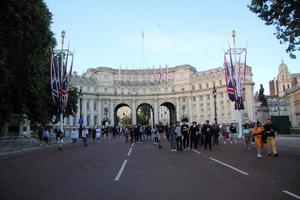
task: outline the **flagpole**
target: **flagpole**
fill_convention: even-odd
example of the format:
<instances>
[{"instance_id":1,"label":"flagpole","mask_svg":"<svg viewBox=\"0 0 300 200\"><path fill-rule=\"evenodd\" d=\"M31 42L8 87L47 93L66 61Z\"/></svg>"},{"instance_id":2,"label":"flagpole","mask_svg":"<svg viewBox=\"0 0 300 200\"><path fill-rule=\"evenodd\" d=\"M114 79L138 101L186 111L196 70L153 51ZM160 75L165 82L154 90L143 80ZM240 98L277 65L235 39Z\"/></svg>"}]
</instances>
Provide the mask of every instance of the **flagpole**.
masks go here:
<instances>
[{"instance_id":1,"label":"flagpole","mask_svg":"<svg viewBox=\"0 0 300 200\"><path fill-rule=\"evenodd\" d=\"M237 97L239 100L240 96L240 80L238 80L239 78L238 79L236 72L237 74L236 65L237 60L236 55L236 43L235 38L236 34L234 30L233 29L232 33L234 48L234 72L237 83L236 82ZM242 115L240 107L240 105L236 105L237 107L237 116L238 120L239 134L238 138L241 138L242 134ZM238 102L239 104L239 101Z\"/></svg>"},{"instance_id":2,"label":"flagpole","mask_svg":"<svg viewBox=\"0 0 300 200\"><path fill-rule=\"evenodd\" d=\"M144 70L144 32L142 29L142 66Z\"/></svg>"},{"instance_id":3,"label":"flagpole","mask_svg":"<svg viewBox=\"0 0 300 200\"><path fill-rule=\"evenodd\" d=\"M63 81L63 70L64 72L63 67L63 48L64 42L65 32L64 29L61 33L62 40L61 53L61 62L60 79L60 84L61 86L60 91L61 89L60 94L60 128L63 133L63 102L62 98L63 98L62 92L64 91L62 91L63 87L62 89Z\"/></svg>"}]
</instances>

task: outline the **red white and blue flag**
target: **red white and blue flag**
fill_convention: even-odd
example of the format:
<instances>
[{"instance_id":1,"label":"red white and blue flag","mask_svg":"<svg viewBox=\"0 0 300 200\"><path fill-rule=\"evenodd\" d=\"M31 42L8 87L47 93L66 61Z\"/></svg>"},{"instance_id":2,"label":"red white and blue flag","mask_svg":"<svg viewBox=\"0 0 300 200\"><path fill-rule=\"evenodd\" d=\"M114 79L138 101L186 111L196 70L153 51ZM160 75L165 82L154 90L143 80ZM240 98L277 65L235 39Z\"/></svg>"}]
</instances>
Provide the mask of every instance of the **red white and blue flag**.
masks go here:
<instances>
[{"instance_id":1,"label":"red white and blue flag","mask_svg":"<svg viewBox=\"0 0 300 200\"><path fill-rule=\"evenodd\" d=\"M235 102L236 100L236 92L235 83L233 75L233 70L232 66L228 61L227 63L226 58L224 55L224 62L225 74L227 90L228 96L231 101Z\"/></svg>"},{"instance_id":2,"label":"red white and blue flag","mask_svg":"<svg viewBox=\"0 0 300 200\"><path fill-rule=\"evenodd\" d=\"M60 100L59 95L60 87L59 80L59 76L57 68L57 64L58 64L56 57L57 59L57 57L53 55L53 51L51 50L50 70L51 90L51 94L53 99L53 101L55 104L59 104Z\"/></svg>"}]
</instances>

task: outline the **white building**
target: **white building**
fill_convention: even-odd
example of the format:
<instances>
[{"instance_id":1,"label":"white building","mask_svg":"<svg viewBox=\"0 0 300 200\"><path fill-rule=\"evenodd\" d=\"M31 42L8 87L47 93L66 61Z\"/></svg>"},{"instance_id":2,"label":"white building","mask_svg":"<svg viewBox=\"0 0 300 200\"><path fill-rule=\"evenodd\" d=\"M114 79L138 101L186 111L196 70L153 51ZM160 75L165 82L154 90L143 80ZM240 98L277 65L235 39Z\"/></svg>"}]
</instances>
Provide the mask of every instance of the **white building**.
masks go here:
<instances>
[{"instance_id":1,"label":"white building","mask_svg":"<svg viewBox=\"0 0 300 200\"><path fill-rule=\"evenodd\" d=\"M170 122L181 121L184 117L190 122L195 121L199 123L204 123L207 119L214 122L214 99L212 95L213 85L215 85L217 92L216 102L217 108L217 117L219 123L229 123L237 121L237 112L234 108L234 103L228 100L225 77L224 68L221 67L199 72L193 67L189 65L182 65L174 67L162 69L134 70L126 70L114 69L106 67L90 68L82 76L74 75L72 78L72 86L82 90L82 112L85 126L94 126L99 125L106 121L115 125L116 114L119 108L123 106L128 106L131 110L133 124L137 124L137 110L142 105L148 105L151 109L151 117L154 123L161 121L168 123ZM243 120L255 121L254 99L252 75L251 67L248 66L246 76L245 110L242 111ZM77 122L80 115L78 110L77 115L68 119L65 124L67 127L78 126ZM159 115L160 106L162 108L161 115Z\"/></svg>"}]
</instances>

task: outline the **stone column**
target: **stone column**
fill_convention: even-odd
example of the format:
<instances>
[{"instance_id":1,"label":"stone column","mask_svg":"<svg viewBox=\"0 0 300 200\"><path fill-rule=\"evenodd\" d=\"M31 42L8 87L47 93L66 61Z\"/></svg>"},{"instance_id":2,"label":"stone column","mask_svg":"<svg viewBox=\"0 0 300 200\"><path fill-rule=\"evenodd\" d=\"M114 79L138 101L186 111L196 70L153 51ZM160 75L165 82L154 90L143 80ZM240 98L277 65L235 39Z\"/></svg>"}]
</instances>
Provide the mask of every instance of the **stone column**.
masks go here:
<instances>
[{"instance_id":1,"label":"stone column","mask_svg":"<svg viewBox=\"0 0 300 200\"><path fill-rule=\"evenodd\" d=\"M190 99L188 99L189 101L189 122L190 124L193 120L192 105L192 97L190 94L188 98Z\"/></svg>"},{"instance_id":2,"label":"stone column","mask_svg":"<svg viewBox=\"0 0 300 200\"><path fill-rule=\"evenodd\" d=\"M154 107L154 123L157 124L158 124L158 115L159 109L158 111L159 107L158 109L158 103L157 96L155 96Z\"/></svg>"},{"instance_id":3,"label":"stone column","mask_svg":"<svg viewBox=\"0 0 300 200\"><path fill-rule=\"evenodd\" d=\"M134 98L132 101L132 124L135 125L136 125L137 121L136 114L137 110L136 112L136 102Z\"/></svg>"},{"instance_id":4,"label":"stone column","mask_svg":"<svg viewBox=\"0 0 300 200\"><path fill-rule=\"evenodd\" d=\"M181 109L179 103L179 98L177 95L176 100L176 112L177 110L176 115L176 121L180 121L180 115Z\"/></svg>"},{"instance_id":5,"label":"stone column","mask_svg":"<svg viewBox=\"0 0 300 200\"><path fill-rule=\"evenodd\" d=\"M94 126L94 101L92 98L90 101L90 126Z\"/></svg>"},{"instance_id":6,"label":"stone column","mask_svg":"<svg viewBox=\"0 0 300 200\"><path fill-rule=\"evenodd\" d=\"M199 99L200 99L198 95L196 98L196 105L197 119L197 123L201 122L200 121L200 104L199 106L200 102Z\"/></svg>"},{"instance_id":7,"label":"stone column","mask_svg":"<svg viewBox=\"0 0 300 200\"><path fill-rule=\"evenodd\" d=\"M87 102L86 98L83 97L82 100L82 116L84 121L83 126L86 126L87 124L87 108L86 110L87 106Z\"/></svg>"},{"instance_id":8,"label":"stone column","mask_svg":"<svg viewBox=\"0 0 300 200\"><path fill-rule=\"evenodd\" d=\"M104 117L103 115L102 117L102 102L101 101L103 100L99 99L98 100L98 118L99 124L103 125L101 123L101 122Z\"/></svg>"},{"instance_id":9,"label":"stone column","mask_svg":"<svg viewBox=\"0 0 300 200\"><path fill-rule=\"evenodd\" d=\"M114 125L114 109L113 100L110 100L110 116L111 120L110 118L111 122L111 125Z\"/></svg>"}]
</instances>

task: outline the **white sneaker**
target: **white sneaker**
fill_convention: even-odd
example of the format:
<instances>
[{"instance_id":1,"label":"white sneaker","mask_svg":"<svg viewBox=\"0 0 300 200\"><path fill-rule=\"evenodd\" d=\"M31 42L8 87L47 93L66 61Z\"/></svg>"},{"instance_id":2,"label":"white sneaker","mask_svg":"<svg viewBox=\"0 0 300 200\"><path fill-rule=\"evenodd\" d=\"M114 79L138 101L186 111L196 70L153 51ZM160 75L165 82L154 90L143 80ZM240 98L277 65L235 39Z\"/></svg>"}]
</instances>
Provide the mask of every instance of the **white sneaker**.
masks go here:
<instances>
[{"instance_id":1,"label":"white sneaker","mask_svg":"<svg viewBox=\"0 0 300 200\"><path fill-rule=\"evenodd\" d=\"M258 153L257 158L262 158L262 156L263 155L259 154Z\"/></svg>"}]
</instances>

